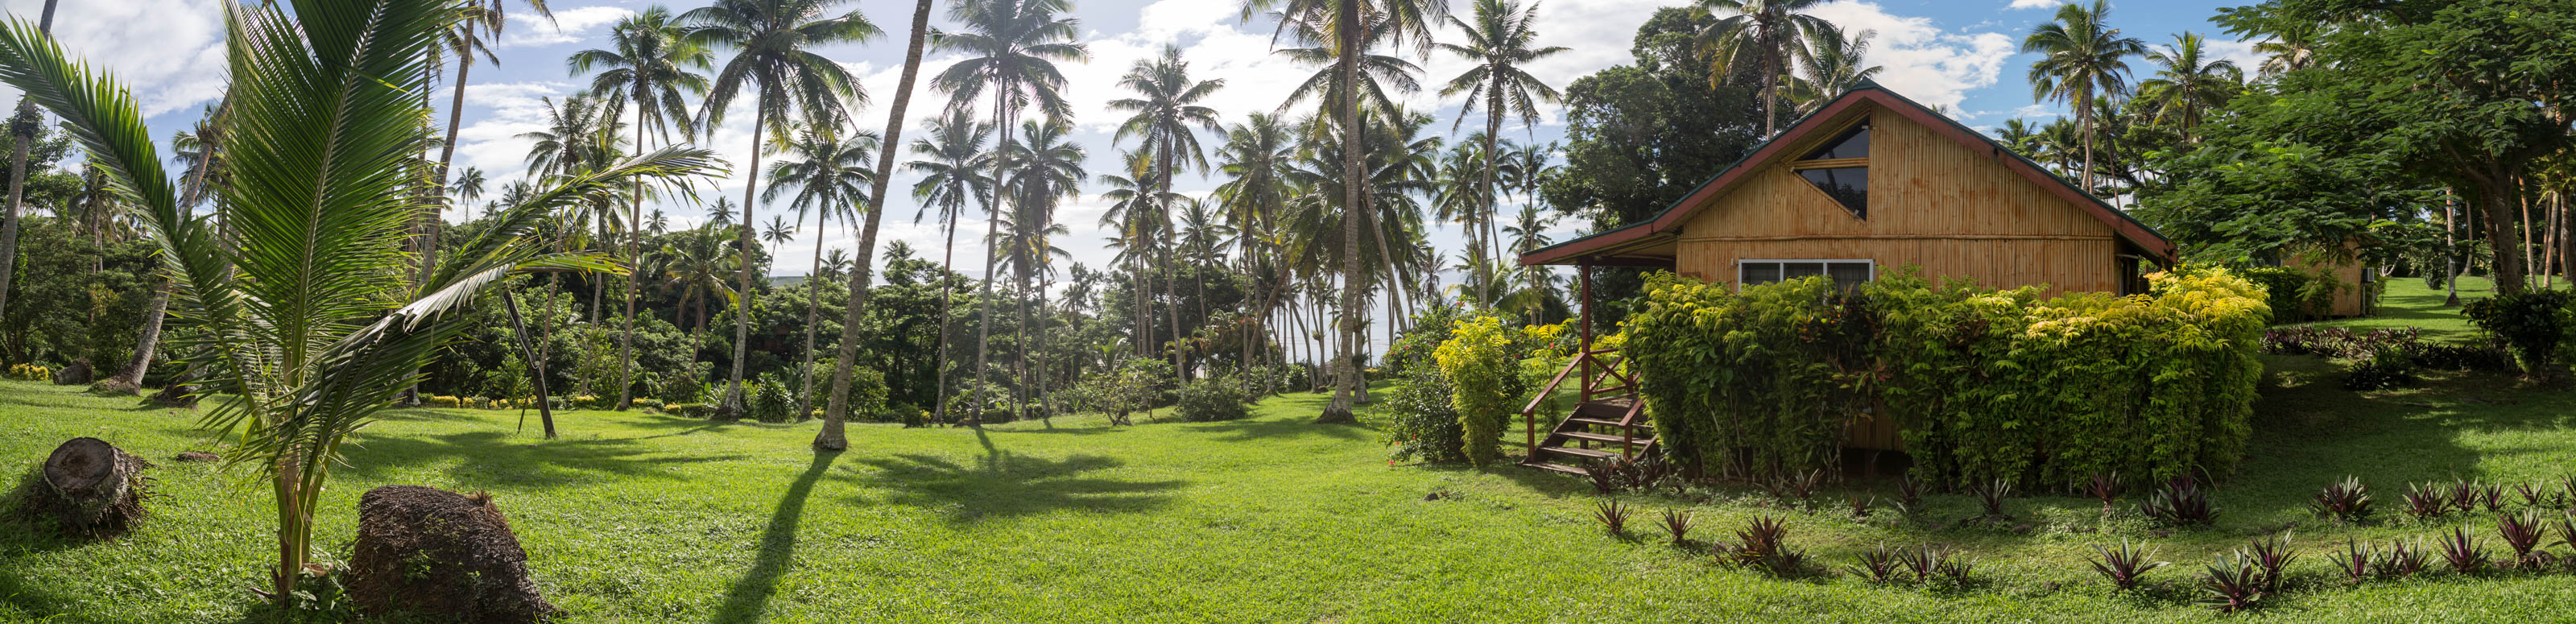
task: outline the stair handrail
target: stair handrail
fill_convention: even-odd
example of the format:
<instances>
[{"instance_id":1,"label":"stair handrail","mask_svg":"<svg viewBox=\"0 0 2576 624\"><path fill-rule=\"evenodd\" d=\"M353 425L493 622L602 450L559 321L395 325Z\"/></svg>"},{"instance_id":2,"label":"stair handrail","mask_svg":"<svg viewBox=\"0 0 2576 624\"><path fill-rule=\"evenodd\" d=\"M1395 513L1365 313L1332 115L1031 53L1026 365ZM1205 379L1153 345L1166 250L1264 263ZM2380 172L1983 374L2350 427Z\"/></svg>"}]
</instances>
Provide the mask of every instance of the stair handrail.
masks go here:
<instances>
[{"instance_id":1,"label":"stair handrail","mask_svg":"<svg viewBox=\"0 0 2576 624\"><path fill-rule=\"evenodd\" d=\"M1526 446L1525 457L1535 460L1537 451L1534 415L1537 409L1549 399L1564 380L1582 366L1585 356L1580 353L1569 361L1533 398L1521 413L1525 423Z\"/></svg>"}]
</instances>

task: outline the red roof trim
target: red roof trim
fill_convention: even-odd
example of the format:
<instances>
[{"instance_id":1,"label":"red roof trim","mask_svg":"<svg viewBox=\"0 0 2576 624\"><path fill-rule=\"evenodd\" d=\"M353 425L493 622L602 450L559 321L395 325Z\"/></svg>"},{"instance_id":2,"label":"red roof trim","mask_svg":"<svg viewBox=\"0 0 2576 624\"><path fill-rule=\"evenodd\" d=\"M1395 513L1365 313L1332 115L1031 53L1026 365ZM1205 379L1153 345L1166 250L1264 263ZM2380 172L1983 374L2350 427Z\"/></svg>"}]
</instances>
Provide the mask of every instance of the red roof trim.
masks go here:
<instances>
[{"instance_id":1,"label":"red roof trim","mask_svg":"<svg viewBox=\"0 0 2576 624\"><path fill-rule=\"evenodd\" d=\"M2117 210L2014 154L1994 142L1911 101L1877 87L1865 87L1851 91L1764 144L1761 148L1678 202L1654 218L1523 255L1521 265L1551 264L1674 230L1743 178L1763 169L1808 133L1834 126L1840 116L1864 102L1871 102L1971 147L1995 148L1994 160L2025 179L2074 204L2114 229L2120 236L2168 265L2178 256L2178 246Z\"/></svg>"}]
</instances>

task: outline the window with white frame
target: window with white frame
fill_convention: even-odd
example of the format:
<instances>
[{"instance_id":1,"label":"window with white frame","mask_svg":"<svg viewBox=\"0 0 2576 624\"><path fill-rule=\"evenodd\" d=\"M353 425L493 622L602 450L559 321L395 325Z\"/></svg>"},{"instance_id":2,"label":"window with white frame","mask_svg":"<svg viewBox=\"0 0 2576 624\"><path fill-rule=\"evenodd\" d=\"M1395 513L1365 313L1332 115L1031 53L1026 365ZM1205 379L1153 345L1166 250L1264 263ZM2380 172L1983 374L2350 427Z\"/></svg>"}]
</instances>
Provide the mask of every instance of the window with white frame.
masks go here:
<instances>
[{"instance_id":1,"label":"window with white frame","mask_svg":"<svg viewBox=\"0 0 2576 624\"><path fill-rule=\"evenodd\" d=\"M1864 259L1748 259L1738 261L1738 285L1752 285L1770 283L1810 276L1827 275L1836 282L1848 286L1871 281L1875 274L1875 261Z\"/></svg>"}]
</instances>

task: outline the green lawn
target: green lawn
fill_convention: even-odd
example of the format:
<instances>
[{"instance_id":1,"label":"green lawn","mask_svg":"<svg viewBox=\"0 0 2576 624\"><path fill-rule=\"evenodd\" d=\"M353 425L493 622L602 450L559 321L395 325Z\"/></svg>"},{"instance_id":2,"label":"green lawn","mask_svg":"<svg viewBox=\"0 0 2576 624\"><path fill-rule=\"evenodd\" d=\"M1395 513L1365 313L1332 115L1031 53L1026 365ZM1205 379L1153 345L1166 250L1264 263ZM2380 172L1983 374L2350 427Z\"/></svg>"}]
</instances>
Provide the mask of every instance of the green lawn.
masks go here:
<instances>
[{"instance_id":1,"label":"green lawn","mask_svg":"<svg viewBox=\"0 0 2576 624\"><path fill-rule=\"evenodd\" d=\"M1789 511L1790 543L1835 568L1869 545L1931 542L1956 546L1978 561L1979 585L1955 593L1869 585L1848 576L1784 581L1716 565L1651 539L1612 539L1586 518L1595 497L1581 481L1514 467L1390 465L1375 430L1306 424L1323 398L1304 394L1265 401L1251 420L1221 424L1153 423L1115 429L1090 416L971 429L854 428L850 452L818 456L805 447L816 425L729 425L640 413L560 413L563 440L517 432L515 412L398 410L367 431L328 493L314 543L337 548L351 538L356 496L374 485L402 483L494 492L519 533L542 591L580 622L1065 621L1857 621L2544 621L2576 613L2576 573L2495 573L2469 579L2445 573L2347 586L2331 572L2326 549L2347 540L2431 535L2449 529L2397 520L2405 482L2456 477L2518 482L2554 479L2576 462L2576 393L2522 389L2508 376L2443 376L2430 389L2362 395L2338 389L2331 368L2311 358L2273 358L2251 457L2219 490L2216 528L2165 534L2129 521L2103 521L2097 502L2057 495L2012 501L2013 527L1959 526L1975 504L1962 496L1932 496L1921 521L1900 525L1854 523L1839 509L1845 493L1893 495L1882 483L1830 489L1812 511ZM265 490L209 465L165 461L176 452L213 447L192 429L195 413L152 409L30 382L0 382L0 472L22 473L66 437L97 435L160 463L153 519L122 542L71 544L0 527L0 622L227 622L243 620L273 545ZM2294 566L2294 590L2249 615L2222 618L2194 605L2187 581L2211 555L2280 529L2294 529L2305 554ZM1773 505L1731 486L1674 496L1625 495L1648 512L1634 523L1645 534L1661 508L1694 507L1702 536L1724 537ZM2086 566L2091 546L2126 538L2148 543L2177 565L2152 574L2157 588L2128 596L2110 593ZM2388 522L2343 529L2311 518L2302 505L2315 488L2349 473L2369 482ZM2491 520L2481 513L2473 526L2495 545Z\"/></svg>"},{"instance_id":2,"label":"green lawn","mask_svg":"<svg viewBox=\"0 0 2576 624\"><path fill-rule=\"evenodd\" d=\"M2380 299L2379 315L2324 321L2311 324L2321 326L2336 326L2364 329L2419 327L2427 338L2457 339L2466 338L2477 331L2460 312L2458 307L2443 306L2449 294L2447 289L2428 288L2422 278L2396 278L2388 281ZM2492 281L2484 277L2469 276L2460 278L2458 292L2463 303L2492 295Z\"/></svg>"}]
</instances>

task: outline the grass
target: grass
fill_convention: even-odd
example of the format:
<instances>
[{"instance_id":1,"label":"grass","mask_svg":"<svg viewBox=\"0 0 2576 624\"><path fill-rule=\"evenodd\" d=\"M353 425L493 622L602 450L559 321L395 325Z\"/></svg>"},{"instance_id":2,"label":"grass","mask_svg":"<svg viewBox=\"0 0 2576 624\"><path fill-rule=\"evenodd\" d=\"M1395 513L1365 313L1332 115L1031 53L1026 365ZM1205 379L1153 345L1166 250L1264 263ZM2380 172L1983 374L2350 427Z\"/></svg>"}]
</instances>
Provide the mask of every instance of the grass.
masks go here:
<instances>
[{"instance_id":1,"label":"grass","mask_svg":"<svg viewBox=\"0 0 2576 624\"><path fill-rule=\"evenodd\" d=\"M1778 580L1664 546L1650 518L1663 509L1693 508L1700 538L1728 537L1756 514L1785 512L1743 487L1694 490L1685 496L1623 494L1640 511L1629 540L1606 536L1587 517L1596 498L1581 481L1514 467L1390 465L1378 433L1363 427L1307 425L1324 397L1300 394L1266 400L1243 422L1112 427L1090 415L969 430L855 426L849 452L818 456L805 447L816 425L721 424L641 413L573 412L557 416L566 437L551 442L517 430L515 412L401 409L366 431L326 495L314 543L342 549L354 530L356 496L374 486L401 483L493 492L519 534L542 592L579 622L1314 621L2201 621L2545 621L2576 609L2576 574L2503 572L2468 578L2444 573L2344 587L2325 554L2348 539L2430 538L2452 525L2404 522L2397 495L2408 481L2472 478L2512 483L2554 479L2576 462L2576 393L2526 388L2494 374L2438 377L2429 388L2360 395L2338 389L2333 368L2312 358L2274 357L2249 458L2217 488L2218 525L2168 534L2116 517L2065 489L2024 483L2000 528L1962 523L1978 506L1966 495L1931 495L1918 523L1859 523L1844 517L1842 495L1895 496L1883 482L1828 487L1811 511L1787 510L1788 543L1833 568L1875 544L1943 543L1980 562L1974 587L1941 591L1871 585L1849 576ZM214 449L186 411L150 410L49 385L0 381L0 473L15 477L68 437L99 436L159 463L152 519L122 542L76 544L0 528L0 622L244 622L272 547L270 506L246 473L166 460L178 451ZM2220 616L2194 605L2189 580L2214 555L2287 528L2305 553L2292 567L2294 590L2244 615ZM2088 567L2093 548L2128 538L2178 564L2150 574L2146 591L2115 594ZM2383 522L2345 528L2316 519L2303 507L2310 493L2349 474L2371 485ZM2479 513L2470 525L2494 546L2492 517ZM2418 306L2400 286L2385 307ZM2447 311L2406 310L2430 322Z\"/></svg>"}]
</instances>

